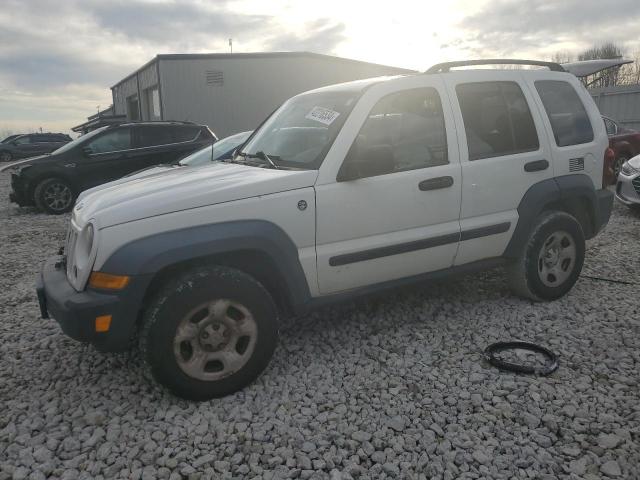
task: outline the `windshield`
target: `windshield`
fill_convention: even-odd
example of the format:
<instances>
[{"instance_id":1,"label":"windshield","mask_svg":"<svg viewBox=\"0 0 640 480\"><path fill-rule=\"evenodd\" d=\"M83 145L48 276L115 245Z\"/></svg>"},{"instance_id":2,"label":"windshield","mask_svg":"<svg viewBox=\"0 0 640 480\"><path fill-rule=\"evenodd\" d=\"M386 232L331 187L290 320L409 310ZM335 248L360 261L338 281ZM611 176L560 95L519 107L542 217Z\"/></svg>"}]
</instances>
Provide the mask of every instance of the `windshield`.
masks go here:
<instances>
[{"instance_id":1,"label":"windshield","mask_svg":"<svg viewBox=\"0 0 640 480\"><path fill-rule=\"evenodd\" d=\"M361 91L332 91L304 94L293 98L284 103L259 129L243 148L239 155L248 156L264 153L279 166L309 169L318 169L337 135L353 107Z\"/></svg>"},{"instance_id":2,"label":"windshield","mask_svg":"<svg viewBox=\"0 0 640 480\"><path fill-rule=\"evenodd\" d=\"M103 131L109 127L105 126L100 128L99 128L79 137L64 145L56 150L52 152L52 154L61 153L65 152L69 150L91 138L95 136Z\"/></svg>"},{"instance_id":3,"label":"windshield","mask_svg":"<svg viewBox=\"0 0 640 480\"><path fill-rule=\"evenodd\" d=\"M180 160L179 164L185 166L193 166L202 165L212 161L231 157L232 152L239 146L246 141L252 132L248 131L249 132L243 132L229 136L218 141L214 144L206 147Z\"/></svg>"}]
</instances>

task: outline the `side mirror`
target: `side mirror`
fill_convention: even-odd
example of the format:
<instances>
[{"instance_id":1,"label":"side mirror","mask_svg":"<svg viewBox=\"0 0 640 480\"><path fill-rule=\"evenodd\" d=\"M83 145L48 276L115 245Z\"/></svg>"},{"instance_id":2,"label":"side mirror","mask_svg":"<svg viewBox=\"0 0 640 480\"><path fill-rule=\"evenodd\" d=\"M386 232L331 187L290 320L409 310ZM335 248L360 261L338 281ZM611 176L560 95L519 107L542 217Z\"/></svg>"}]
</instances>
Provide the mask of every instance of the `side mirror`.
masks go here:
<instances>
[{"instance_id":1,"label":"side mirror","mask_svg":"<svg viewBox=\"0 0 640 480\"><path fill-rule=\"evenodd\" d=\"M339 172L337 177L337 181L341 182L382 175L392 173L395 169L395 163L393 151L390 145L380 145L372 147L358 147L355 143L347 155Z\"/></svg>"},{"instance_id":2,"label":"side mirror","mask_svg":"<svg viewBox=\"0 0 640 480\"><path fill-rule=\"evenodd\" d=\"M83 147L82 150L85 156L90 156L93 152L91 148L87 146L85 147Z\"/></svg>"}]
</instances>

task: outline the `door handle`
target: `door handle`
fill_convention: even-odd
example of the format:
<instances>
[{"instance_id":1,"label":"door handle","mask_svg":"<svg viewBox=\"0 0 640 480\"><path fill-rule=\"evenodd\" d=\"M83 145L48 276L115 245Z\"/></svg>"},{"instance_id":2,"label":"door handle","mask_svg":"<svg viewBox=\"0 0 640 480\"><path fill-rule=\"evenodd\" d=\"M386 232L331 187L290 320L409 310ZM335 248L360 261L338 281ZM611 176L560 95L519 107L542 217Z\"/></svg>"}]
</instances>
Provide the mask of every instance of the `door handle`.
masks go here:
<instances>
[{"instance_id":1,"label":"door handle","mask_svg":"<svg viewBox=\"0 0 640 480\"><path fill-rule=\"evenodd\" d=\"M525 163L524 168L525 172L530 172L546 170L549 166L549 162L545 159L541 160L538 160Z\"/></svg>"},{"instance_id":2,"label":"door handle","mask_svg":"<svg viewBox=\"0 0 640 480\"><path fill-rule=\"evenodd\" d=\"M454 181L453 177L449 176L443 176L421 181L418 186L419 186L419 190L424 191L434 190L439 189L451 187L453 185Z\"/></svg>"}]
</instances>

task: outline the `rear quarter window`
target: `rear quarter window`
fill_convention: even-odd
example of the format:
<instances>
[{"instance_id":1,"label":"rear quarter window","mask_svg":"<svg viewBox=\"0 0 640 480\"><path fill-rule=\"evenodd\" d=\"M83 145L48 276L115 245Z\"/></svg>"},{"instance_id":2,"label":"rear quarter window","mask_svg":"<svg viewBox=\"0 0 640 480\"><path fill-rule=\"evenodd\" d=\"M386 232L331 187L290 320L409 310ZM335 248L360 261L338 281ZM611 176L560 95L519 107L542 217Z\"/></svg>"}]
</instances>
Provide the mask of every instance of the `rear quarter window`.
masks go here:
<instances>
[{"instance_id":1,"label":"rear quarter window","mask_svg":"<svg viewBox=\"0 0 640 480\"><path fill-rule=\"evenodd\" d=\"M551 125L557 146L561 147L582 144L591 142L594 138L592 126L585 108L573 86L566 81L546 80L540 80L535 82L536 89L541 99Z\"/></svg>"},{"instance_id":2,"label":"rear quarter window","mask_svg":"<svg viewBox=\"0 0 640 480\"><path fill-rule=\"evenodd\" d=\"M193 141L200 132L200 126L177 126L172 128L172 135L175 143L186 142Z\"/></svg>"}]
</instances>

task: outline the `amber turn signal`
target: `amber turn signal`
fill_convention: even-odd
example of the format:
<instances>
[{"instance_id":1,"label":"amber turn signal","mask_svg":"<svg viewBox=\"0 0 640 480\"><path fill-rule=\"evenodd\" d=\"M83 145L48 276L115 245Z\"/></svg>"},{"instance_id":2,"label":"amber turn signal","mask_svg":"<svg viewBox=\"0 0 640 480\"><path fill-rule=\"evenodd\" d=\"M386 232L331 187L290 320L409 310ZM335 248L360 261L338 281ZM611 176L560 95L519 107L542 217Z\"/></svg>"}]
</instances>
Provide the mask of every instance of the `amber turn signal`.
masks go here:
<instances>
[{"instance_id":1,"label":"amber turn signal","mask_svg":"<svg viewBox=\"0 0 640 480\"><path fill-rule=\"evenodd\" d=\"M110 315L104 315L96 317L95 322L95 331L98 332L105 332L109 331L110 326L112 318L112 316Z\"/></svg>"},{"instance_id":2,"label":"amber turn signal","mask_svg":"<svg viewBox=\"0 0 640 480\"><path fill-rule=\"evenodd\" d=\"M99 272L92 272L89 281L89 286L93 288L116 290L120 290L127 286L131 277L127 276L115 275Z\"/></svg>"}]
</instances>

